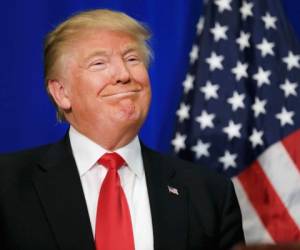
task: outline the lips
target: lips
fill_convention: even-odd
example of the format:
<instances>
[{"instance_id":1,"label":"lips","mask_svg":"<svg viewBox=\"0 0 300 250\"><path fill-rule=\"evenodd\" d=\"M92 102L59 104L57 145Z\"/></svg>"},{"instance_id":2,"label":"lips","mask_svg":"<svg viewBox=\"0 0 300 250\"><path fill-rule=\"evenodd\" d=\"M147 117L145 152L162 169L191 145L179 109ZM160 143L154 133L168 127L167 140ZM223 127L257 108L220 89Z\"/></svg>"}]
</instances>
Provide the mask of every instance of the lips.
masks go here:
<instances>
[{"instance_id":1,"label":"lips","mask_svg":"<svg viewBox=\"0 0 300 250\"><path fill-rule=\"evenodd\" d=\"M128 90L124 91L124 90L116 92L110 93L101 94L101 97L105 98L106 97L123 97L138 94L136 93L140 92L140 89L135 89L133 90Z\"/></svg>"}]
</instances>

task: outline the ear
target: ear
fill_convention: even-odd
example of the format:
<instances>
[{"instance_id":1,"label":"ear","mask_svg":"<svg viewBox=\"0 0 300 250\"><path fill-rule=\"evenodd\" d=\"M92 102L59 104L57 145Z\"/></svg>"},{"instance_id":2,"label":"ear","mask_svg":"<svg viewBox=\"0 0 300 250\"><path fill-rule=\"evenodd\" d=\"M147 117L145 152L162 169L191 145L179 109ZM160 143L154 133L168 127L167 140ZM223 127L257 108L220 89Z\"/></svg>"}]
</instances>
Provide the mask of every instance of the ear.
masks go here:
<instances>
[{"instance_id":1,"label":"ear","mask_svg":"<svg viewBox=\"0 0 300 250\"><path fill-rule=\"evenodd\" d=\"M57 80L49 80L48 83L48 90L58 107L59 107L64 110L69 110L71 107L71 102L68 95L67 91L64 85L61 81Z\"/></svg>"}]
</instances>

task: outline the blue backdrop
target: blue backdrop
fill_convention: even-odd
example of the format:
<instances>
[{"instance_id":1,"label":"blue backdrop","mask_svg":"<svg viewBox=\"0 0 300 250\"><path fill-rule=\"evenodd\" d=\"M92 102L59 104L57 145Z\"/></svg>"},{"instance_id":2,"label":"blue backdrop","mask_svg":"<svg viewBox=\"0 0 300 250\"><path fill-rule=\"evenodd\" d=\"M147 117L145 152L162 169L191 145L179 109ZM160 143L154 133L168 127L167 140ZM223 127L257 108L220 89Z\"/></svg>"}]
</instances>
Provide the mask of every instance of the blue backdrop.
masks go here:
<instances>
[{"instance_id":1,"label":"blue backdrop","mask_svg":"<svg viewBox=\"0 0 300 250\"><path fill-rule=\"evenodd\" d=\"M1 57L0 62L0 152L7 152L35 146L55 141L64 135L67 125L56 123L55 111L46 94L43 82L43 40L46 33L56 25L75 12L95 8L107 8L123 11L148 25L153 35L151 42L155 57L150 69L153 94L152 104L148 118L141 131L141 138L148 146L166 153L170 148L170 141L173 135L176 109L181 96L182 89L181 84L185 77L189 59L188 55L194 38L195 27L202 10L202 0L126 0L27 0L1 1L2 10L0 17L1 24L0 53ZM300 24L299 20L300 8L300 0L282 0L287 16L300 38Z\"/></svg>"}]
</instances>

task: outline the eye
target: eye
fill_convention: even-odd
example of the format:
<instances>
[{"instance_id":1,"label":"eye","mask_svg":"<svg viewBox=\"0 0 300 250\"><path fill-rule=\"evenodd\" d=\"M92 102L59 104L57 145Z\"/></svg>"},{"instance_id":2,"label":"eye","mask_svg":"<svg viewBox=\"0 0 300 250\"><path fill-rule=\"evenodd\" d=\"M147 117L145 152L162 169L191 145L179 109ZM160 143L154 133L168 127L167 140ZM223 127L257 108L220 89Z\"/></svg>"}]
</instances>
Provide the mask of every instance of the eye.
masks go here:
<instances>
[{"instance_id":1,"label":"eye","mask_svg":"<svg viewBox=\"0 0 300 250\"><path fill-rule=\"evenodd\" d=\"M132 55L133 56L128 56L126 59L127 62L134 65L139 63L140 62L140 58L138 56Z\"/></svg>"},{"instance_id":2,"label":"eye","mask_svg":"<svg viewBox=\"0 0 300 250\"><path fill-rule=\"evenodd\" d=\"M103 61L94 61L90 63L88 67L89 69L94 71L96 70L100 70L105 68L106 67L106 63Z\"/></svg>"},{"instance_id":3,"label":"eye","mask_svg":"<svg viewBox=\"0 0 300 250\"><path fill-rule=\"evenodd\" d=\"M138 59L135 57L130 57L129 56L128 61L136 61Z\"/></svg>"}]
</instances>

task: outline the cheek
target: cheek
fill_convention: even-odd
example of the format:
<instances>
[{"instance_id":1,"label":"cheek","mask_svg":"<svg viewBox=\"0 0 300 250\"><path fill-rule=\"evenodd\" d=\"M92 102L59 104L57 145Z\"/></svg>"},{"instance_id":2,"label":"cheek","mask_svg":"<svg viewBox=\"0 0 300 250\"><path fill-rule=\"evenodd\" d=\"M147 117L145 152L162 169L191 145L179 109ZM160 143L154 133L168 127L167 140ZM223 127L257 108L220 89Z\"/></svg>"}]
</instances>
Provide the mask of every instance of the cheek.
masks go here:
<instances>
[{"instance_id":1,"label":"cheek","mask_svg":"<svg viewBox=\"0 0 300 250\"><path fill-rule=\"evenodd\" d=\"M149 88L150 90L150 81L149 76L147 70L144 66L140 66L142 67L138 67L131 72L132 80L137 83L141 85L146 92Z\"/></svg>"},{"instance_id":2,"label":"cheek","mask_svg":"<svg viewBox=\"0 0 300 250\"><path fill-rule=\"evenodd\" d=\"M143 88L143 91L142 100L145 104L149 104L151 97L151 88L149 76L147 71L145 69L141 71L136 75L136 79L135 80L141 84Z\"/></svg>"},{"instance_id":3,"label":"cheek","mask_svg":"<svg viewBox=\"0 0 300 250\"><path fill-rule=\"evenodd\" d=\"M86 97L88 99L92 97L97 97L105 88L109 83L109 79L108 78L105 74L98 72L88 72L88 73L77 77L73 82L74 87L76 96Z\"/></svg>"},{"instance_id":4,"label":"cheek","mask_svg":"<svg viewBox=\"0 0 300 250\"><path fill-rule=\"evenodd\" d=\"M142 84L149 87L150 87L150 81L148 73L146 69L143 69L140 73L139 71L138 77L140 78L140 82L144 83Z\"/></svg>"},{"instance_id":5,"label":"cheek","mask_svg":"<svg viewBox=\"0 0 300 250\"><path fill-rule=\"evenodd\" d=\"M151 87L150 80L148 74L145 74L142 80L143 86L145 90L145 94L147 98L147 99L151 99Z\"/></svg>"},{"instance_id":6,"label":"cheek","mask_svg":"<svg viewBox=\"0 0 300 250\"><path fill-rule=\"evenodd\" d=\"M151 99L151 92L150 83L148 82L144 82L143 92L141 96L140 94L139 101L140 107L142 108L143 112L143 113L147 113L150 105Z\"/></svg>"}]
</instances>

